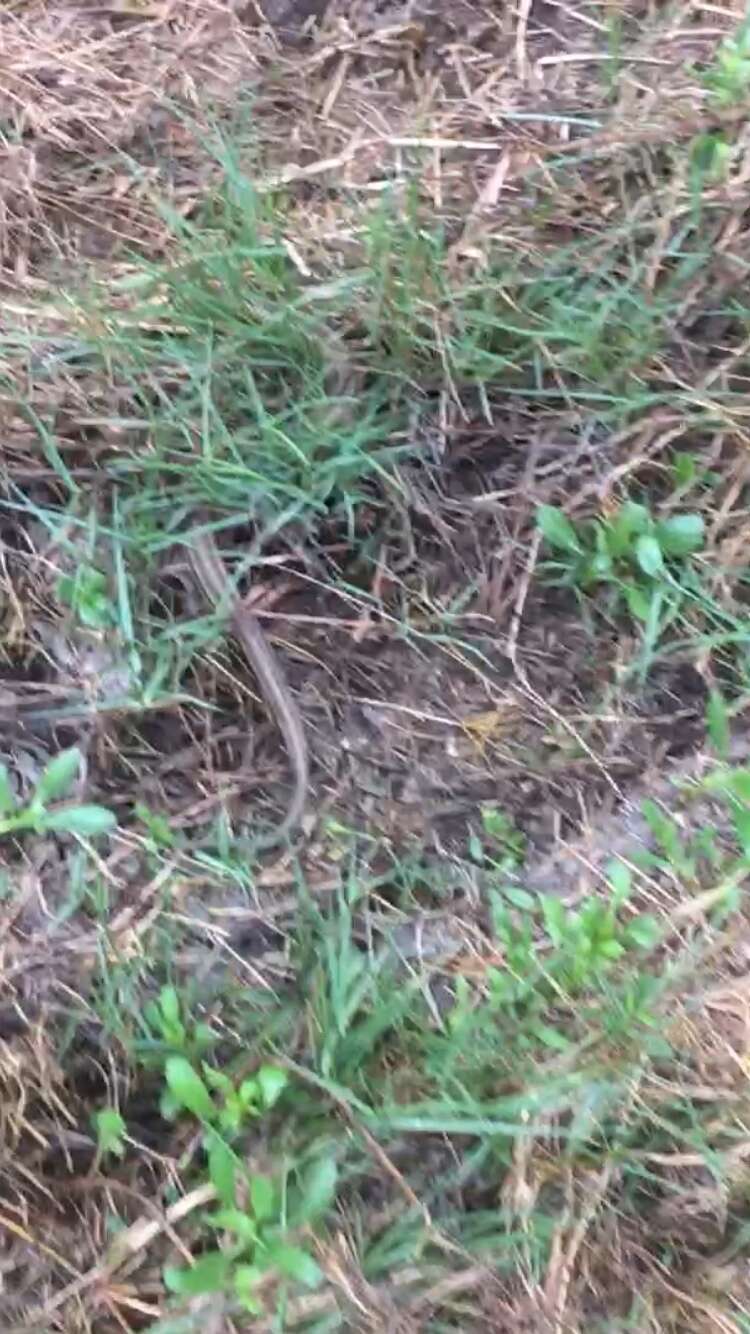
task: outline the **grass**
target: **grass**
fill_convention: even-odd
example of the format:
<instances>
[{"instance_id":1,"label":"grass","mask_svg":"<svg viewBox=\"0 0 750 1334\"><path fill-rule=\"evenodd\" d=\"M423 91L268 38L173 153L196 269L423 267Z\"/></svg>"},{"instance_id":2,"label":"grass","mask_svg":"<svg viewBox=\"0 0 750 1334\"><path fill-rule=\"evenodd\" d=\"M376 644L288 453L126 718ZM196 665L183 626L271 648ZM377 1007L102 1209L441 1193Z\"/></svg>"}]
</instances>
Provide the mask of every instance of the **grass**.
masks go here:
<instances>
[{"instance_id":1,"label":"grass","mask_svg":"<svg viewBox=\"0 0 750 1334\"><path fill-rule=\"evenodd\" d=\"M661 847L643 872L612 864L608 894L567 909L558 897L533 894L490 869L483 887L493 918L484 960L459 937L450 942L451 962L394 950L386 917L368 951L362 945L373 890L355 861L329 912L303 900L290 945L287 980L277 993L221 990L220 1028L191 1013L190 985L166 984L142 1013L103 959L112 1029L135 1069L157 1073L163 1113L200 1127L180 1165L184 1191L204 1206L216 1196L223 1209L191 1217L181 1231L200 1261L192 1270L168 1268L166 1286L180 1296L231 1288L245 1307L284 1310L292 1328L309 1310L300 1296L287 1307L287 1280L319 1289L339 1264L334 1234L308 1230L338 1199L348 1239L348 1271L402 1293L407 1310L428 1307L435 1273L451 1272L458 1293L478 1265L497 1294L533 1292L540 1309L553 1311L563 1295L548 1287L555 1249L588 1235L589 1277L577 1300L595 1326L608 1229L616 1222L620 1247L629 1250L650 1214L666 1220L640 1258L645 1278L629 1318L646 1319L670 1268L670 1247L691 1218L697 1181L703 1212L720 1217L724 1244L742 1251L744 1080L735 1089L706 1087L715 955L742 931L741 886L748 854L725 833L716 808L690 850L662 814ZM746 771L718 764L701 786L730 792L730 810L743 826ZM119 1107L115 1145L100 1142L102 1159L138 1152L137 1120L130 1140L128 1104ZM322 1328L346 1327L346 1314L327 1287L321 1296ZM463 1318L479 1318L476 1299L466 1292ZM220 1258L209 1247L218 1230L225 1237ZM641 910L657 891L658 913ZM261 1075L268 1083L268 1095L254 1091Z\"/></svg>"},{"instance_id":2,"label":"grass","mask_svg":"<svg viewBox=\"0 0 750 1334\"><path fill-rule=\"evenodd\" d=\"M201 165L194 196L146 191L132 243L61 285L23 252L16 267L34 280L12 303L0 347L8 441L4 453L5 684L23 726L10 736L0 775L7 955L0 978L5 1328L18 1331L345 1329L748 1330L746 936L750 777L742 759L747 691L744 450L748 311L743 302L745 31L715 33L699 70L676 60L643 112L644 138L631 144L628 100L667 31L680 52L688 19L632 23L624 5L603 24L587 10L578 16L611 58L571 103L586 116L498 109L513 134L479 185L465 166L479 135L471 117L415 135L424 107L390 132L376 93L335 33L314 118L305 54L261 66L251 148L224 107L173 116L172 169L186 151ZM197 606L180 551L208 526L239 584L287 580L290 673L309 728L317 784L303 840L269 865L246 841L284 768L247 719L254 681L217 619ZM379 128L398 165L381 156L365 181L328 176L347 117ZM564 78L581 53L565 38L559 65L528 16L511 31L516 64ZM135 144L99 164L119 227L140 169ZM377 69L392 102L415 53L393 59L385 41ZM295 108L292 173L274 127L282 101ZM702 685L696 702L679 683L688 667ZM64 180L78 189L72 148Z\"/></svg>"},{"instance_id":3,"label":"grass","mask_svg":"<svg viewBox=\"0 0 750 1334\"><path fill-rule=\"evenodd\" d=\"M596 448L604 432L628 435L648 414L681 413L684 432L708 429L732 408L707 394L695 405L689 392L663 383L670 317L707 267L708 246L699 211L663 257L671 272L657 293L644 291L649 257L637 258L638 230L631 220L580 248L549 246L529 263L490 243L480 282L470 273L448 282L448 242L422 214L416 194L386 202L359 220L358 263L343 268L339 259L315 275L285 245L283 200L258 194L220 140L216 160L223 173L213 195L190 222L167 210L169 262L130 265L114 285L67 295L66 306L76 337L49 361L52 384L70 385L83 403L81 427L103 435L107 493L94 510L42 418L31 419L57 479L56 505L32 508L27 493L16 502L34 513L76 562L85 541L87 563L61 575L56 593L84 625L114 626L130 651L130 689L139 703L167 700L166 681L180 679L191 651L204 641L204 628L187 624L175 636L171 609L155 614L150 588L154 563L206 523L218 533L251 528L253 540L243 571L292 534L308 543L342 527L359 541L361 562L371 563L388 518L400 462L415 458L414 430L446 395L463 419L496 413L495 390L541 422L564 411ZM86 400L88 381L119 408L115 415ZM30 364L50 334L44 329L24 348ZM375 507L376 517L365 535L358 515ZM702 248L684 251L686 235L695 229ZM21 395L18 411L30 412Z\"/></svg>"}]
</instances>

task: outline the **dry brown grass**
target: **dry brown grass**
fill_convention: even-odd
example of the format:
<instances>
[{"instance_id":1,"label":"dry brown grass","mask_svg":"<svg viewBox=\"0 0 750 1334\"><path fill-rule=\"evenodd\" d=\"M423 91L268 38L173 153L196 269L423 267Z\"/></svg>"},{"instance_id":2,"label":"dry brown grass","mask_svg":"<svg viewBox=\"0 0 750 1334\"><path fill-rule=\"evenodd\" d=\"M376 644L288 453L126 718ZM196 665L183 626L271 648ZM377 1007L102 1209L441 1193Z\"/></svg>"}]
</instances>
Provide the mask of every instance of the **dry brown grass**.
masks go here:
<instances>
[{"instance_id":1,"label":"dry brown grass","mask_svg":"<svg viewBox=\"0 0 750 1334\"><path fill-rule=\"evenodd\" d=\"M0 21L3 66L0 81L0 116L2 120L3 177L0 251L12 290L64 274L77 260L106 260L125 247L158 254L165 232L153 210L154 189L168 179L173 206L190 208L201 185L201 164L193 134L172 108L227 110L259 65L259 43L240 21L233 5L206 0L188 0L181 4L113 6L36 3L6 6Z\"/></svg>"},{"instance_id":2,"label":"dry brown grass","mask_svg":"<svg viewBox=\"0 0 750 1334\"><path fill-rule=\"evenodd\" d=\"M3 62L0 90L4 161L0 245L7 275L16 284L46 280L53 265L84 259L109 261L126 246L158 254L166 236L153 204L165 195L176 209L189 213L201 195L210 161L196 142L196 118L230 116L240 96L250 95L261 185L281 180L290 186L290 233L300 250L344 242L356 219L356 200L403 181L406 169L419 160L424 194L456 228L456 259L481 249L481 232L512 220L525 180L552 160L587 161L582 182L596 199L597 163L604 159L608 173L623 154L689 138L703 125L716 123L691 67L705 61L741 13L742 5L685 4L675 13L639 3L580 7L549 3L538 14L530 4L496 13L480 5L416 7L411 16L379 15L366 3L330 11L323 29L289 48L262 19L262 11L213 0L184 0L155 6L35 3L6 6L0 22ZM627 27L616 99L608 95L605 75L619 53L608 49L607 24L621 21ZM561 199L561 214L570 223L569 200Z\"/></svg>"},{"instance_id":3,"label":"dry brown grass","mask_svg":"<svg viewBox=\"0 0 750 1334\"><path fill-rule=\"evenodd\" d=\"M402 696L403 664L387 671L391 703L403 711L362 746L362 768L388 744L394 771L445 773L481 794L528 743L574 757L560 778L510 774L521 806L558 804L565 827L606 789L632 777L632 750L621 753L627 710L588 729L586 690L622 651L608 644L592 669L570 628L570 674L560 685L559 644L525 602L534 569L524 542L533 500L565 501L573 512L603 503L632 475L657 476L667 446L687 436L723 475L709 533L718 595L732 600L730 571L744 560L745 343L702 321L746 272L749 141L743 112L715 110L696 71L743 14L743 4L533 4L333 7L319 26L284 15L294 41L274 30L259 6L202 0L74 5L49 2L6 4L0 20L0 255L7 315L14 329L45 330L49 355L79 330L56 288L83 271L105 286L133 272L133 255L158 259L174 242L158 206L192 216L218 171L203 137L230 126L259 190L283 198L285 244L303 279L335 276L361 257L363 205L418 181L421 216L440 218L449 238L449 278L457 283L484 271L497 236L530 268L554 245L607 232L625 218L643 225L651 293L670 270L669 240L691 207L687 170L663 171L663 154L718 126L733 137L732 176L706 190L714 258L684 298L670 358L648 372L681 398L679 407L650 410L577 460L574 486L567 452L550 457L550 442L575 440L581 409L518 407L506 432L522 451L494 474L494 491L479 504L457 489L429 537L425 605L476 569L456 533L471 528L482 567L478 622L493 652L498 620L516 610L512 661L523 615L523 667L499 702L497 681L458 664L451 716L417 671ZM375 1284L362 1276L354 1217L320 1248L328 1289L291 1307L289 1325L339 1308L345 1328L416 1330L581 1331L625 1316L634 1291L645 1295L643 1331L740 1334L750 1302L745 1245L726 1243L726 1218L741 1216L747 1199L748 957L740 919L717 942L694 994L671 998L667 1020L685 1069L633 1083L630 1111L656 1126L664 1099L698 1109L709 1099L731 1112L708 1126L708 1143L725 1167L720 1183L702 1151L637 1147L653 1189L640 1222L625 1210L616 1160L565 1163L554 1133L533 1151L519 1147L501 1199L523 1230L537 1201L551 1191L563 1203L542 1274L520 1247L519 1273L505 1281L432 1232L428 1258ZM165 1254L186 1250L176 1223L191 1226L208 1197L179 1185L196 1145L158 1133L127 1178L92 1167L91 1106L128 1094L119 1058L104 1049L86 989L103 937L74 918L52 928L64 877L56 847L46 844L30 857L10 860L12 889L0 925L0 1320L4 1329L97 1334L146 1329L165 1311L159 1268ZM37 376L33 359L8 337L2 371L40 417L50 416L86 487L112 440L88 439L82 462L80 422L128 406L98 374ZM96 871L119 905L105 932L107 956L143 964L165 908L140 835L126 835ZM55 554L36 529L23 535L23 561L3 570L7 662L53 653L38 628L54 598ZM16 485L46 482L53 471L40 453L38 431L5 403L0 474ZM254 912L216 895L207 914L194 895L216 889L208 875L180 884L168 908L221 953L226 922ZM464 457L482 446L487 423L447 374L435 394L438 438ZM175 811L175 827L187 826L217 798L202 732L188 714L186 766L205 763L203 792ZM447 975L474 978L494 957L474 921L462 925ZM334 668L366 684L368 613L347 605L347 651ZM265 925L288 922L295 873L285 864L262 873L258 887L276 895ZM239 975L272 987L291 975L283 946L277 941ZM10 681L13 696L42 707L76 670L67 661L47 683ZM61 1020L74 1008L90 1020L64 1069L56 1056ZM719 425L700 431L701 409L716 386L738 389ZM368 1219L376 1232L403 1203L404 1165L385 1161L395 1197ZM338 866L316 845L308 869L321 894L338 883ZM232 1322L211 1305L195 1316L205 1331L263 1329L263 1322ZM104 727L97 738L100 777L118 752L121 734ZM380 828L405 830L408 802L379 805ZM322 639L311 641L324 666L308 677L324 699L331 670ZM507 415L502 384L487 406L492 432ZM576 788L583 731L595 770ZM106 1218L114 1213L130 1227L112 1252ZM543 226L529 215L530 181L547 206ZM528 454L544 453L539 474L524 491ZM641 768L663 762L650 731ZM322 769L340 741L336 730L320 747ZM178 967L192 969L202 952L191 944ZM622 22L622 58L606 25ZM500 515L476 519L495 498ZM469 895L459 911L478 916Z\"/></svg>"}]
</instances>

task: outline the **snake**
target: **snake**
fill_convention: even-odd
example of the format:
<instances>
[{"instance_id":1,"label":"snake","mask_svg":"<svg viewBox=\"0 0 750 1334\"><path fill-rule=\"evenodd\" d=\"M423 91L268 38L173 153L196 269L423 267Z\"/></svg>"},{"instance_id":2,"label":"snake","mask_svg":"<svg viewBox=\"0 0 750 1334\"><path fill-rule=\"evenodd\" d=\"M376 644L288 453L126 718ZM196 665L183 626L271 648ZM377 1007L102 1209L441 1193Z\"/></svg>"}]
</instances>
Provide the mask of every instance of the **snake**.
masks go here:
<instances>
[{"instance_id":1,"label":"snake","mask_svg":"<svg viewBox=\"0 0 750 1334\"><path fill-rule=\"evenodd\" d=\"M258 619L245 605L230 582L225 565L211 533L204 530L193 537L188 549L192 570L203 594L216 611L228 606L229 621L233 634L242 647L254 674L264 701L279 729L287 751L294 779L293 790L284 816L272 833L258 841L260 847L270 847L286 841L299 824L304 813L309 789L309 755L305 727L282 665L271 645Z\"/></svg>"}]
</instances>

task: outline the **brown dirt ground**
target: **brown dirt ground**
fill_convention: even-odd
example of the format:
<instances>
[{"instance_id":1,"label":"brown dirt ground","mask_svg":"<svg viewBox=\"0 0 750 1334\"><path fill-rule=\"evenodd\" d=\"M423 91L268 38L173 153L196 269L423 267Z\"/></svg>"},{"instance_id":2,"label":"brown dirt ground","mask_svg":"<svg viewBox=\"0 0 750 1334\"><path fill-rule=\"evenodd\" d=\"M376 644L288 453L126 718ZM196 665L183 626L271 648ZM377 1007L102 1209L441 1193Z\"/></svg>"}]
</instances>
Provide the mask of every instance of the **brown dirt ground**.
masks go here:
<instances>
[{"instance_id":1,"label":"brown dirt ground","mask_svg":"<svg viewBox=\"0 0 750 1334\"><path fill-rule=\"evenodd\" d=\"M305 237L308 257L345 229L343 193L394 177L405 134L456 142L457 150L438 150L422 186L456 220L455 263L464 263L484 229L512 217L523 173L550 153L576 151L576 139L561 142L561 125L503 121L507 107L582 111L602 113L602 95L591 79L591 55L601 44L601 24L560 4L533 5L521 25L501 7L388 5L331 7L322 30L310 25L310 5L256 9L201 1L177 6L13 5L1 21L5 66L0 108L16 133L7 146L0 234L11 312L23 320L25 297L75 262L117 267L127 245L158 256L167 241L151 204L157 187L188 214L205 186L207 164L194 137L164 105L170 97L229 116L240 92L251 86L264 170L290 181L295 244ZM440 848L464 809L488 798L507 806L541 845L558 831L551 811L578 813L605 796L637 774L652 758L689 748L699 737L704 688L698 675L678 663L637 697L612 701L620 661L629 650L614 634L587 640L573 605L533 593L524 607L519 641L513 613L519 577L524 575L532 504L565 495L573 443L579 487L600 494L617 462L661 448L658 417L637 439L603 440L581 453L574 422L513 414L497 430L449 407L437 488L428 474L408 476L404 526L386 545L378 591L383 613L373 617L331 595L298 590L270 624L293 649L289 659L310 728L323 805L336 805L354 787L356 809L397 839L425 825ZM621 6L625 24L636 32L621 98L639 108L633 137L641 149L664 131L665 83L673 126L685 138L696 129L687 64L712 48L721 25L703 23L701 5L690 5L669 30L669 58L659 68L652 27L636 36L646 6ZM6 673L9 713L22 680L26 707L103 665L71 663L71 651L16 625L9 636L12 660L24 666ZM417 630L467 588L474 591L455 630L467 648L440 649L424 635L415 653L393 637L392 609L407 598ZM31 398L58 395L54 424L72 458L80 454L79 412L96 408L98 388L80 382L37 388L29 365ZM14 419L5 421L7 477L45 495L34 431ZM195 741L190 718L138 721L132 741L177 754ZM108 758L128 753L128 725L100 739ZM300 570L306 582L334 572L372 583L368 570ZM28 536L15 534L6 514L6 543L28 560ZM84 457L94 463L104 443L88 435ZM568 229L575 210L568 198L558 201ZM188 800L184 776L165 793ZM509 634L514 657L522 647L522 677L508 658ZM116 769L107 780L108 800L118 799ZM593 141L610 150L612 131L605 128Z\"/></svg>"},{"instance_id":2,"label":"brown dirt ground","mask_svg":"<svg viewBox=\"0 0 750 1334\"><path fill-rule=\"evenodd\" d=\"M619 207L612 176L652 171L650 155L665 139L687 141L705 125L689 67L707 56L743 6L620 4L629 55L614 106L600 80L601 5L408 3L235 3L213 0L7 3L0 18L0 260L5 305L13 320L34 328L36 299L73 268L125 272L128 249L157 258L169 243L153 201L161 193L188 216L205 188L210 166L197 136L168 104L185 103L195 118L231 119L242 93L252 90L262 184L282 180L289 190L289 230L305 264L350 246L348 200L400 179L417 139L432 155L420 187L448 222L456 267L480 264L484 232L504 227L521 256L531 244L521 220L525 178L554 158L581 164L548 224L562 241L585 225L594 198L604 220ZM707 677L689 660L664 664L643 688L619 686L630 646L614 630L587 636L575 605L559 594L522 588L533 567L531 516L535 503L605 497L614 468L655 457L681 427L658 413L627 437L580 446L575 420L499 411L499 429L450 404L439 466L404 471L405 510L386 540L376 577L330 534L332 554L300 557L266 620L283 650L310 736L315 793L305 857L310 881L322 893L338 881L321 817L372 830L399 854L413 848L454 870L455 904L469 938L480 917L466 837L483 801L512 813L530 842L532 867L548 876L562 841L574 850L552 868L562 893L581 893L581 839L612 836L612 816L630 809L666 766L689 763L702 747ZM96 1287L101 1215L89 1203L82 1169L91 1147L81 1128L87 1080L107 1080L89 1056L72 1078L56 1067L44 1025L70 992L84 993L94 948L84 913L57 923L63 849L42 840L27 862L13 867L20 889L0 924L1 1145L14 1164L4 1198L2 1269L15 1276L11 1321L34 1299L53 1314L65 1281ZM0 744L28 783L47 752L82 741L99 797L126 815L136 771L155 806L163 802L189 839L215 811L220 790L244 807L256 787L281 808L287 783L286 761L274 732L256 709L250 779L245 772L246 712L254 685L230 646L232 688L207 664L197 676L199 688L222 706L208 721L200 709L130 718L100 716L93 731L31 715L84 694L112 665L66 640L49 605L51 552L6 509L2 516L5 638L0 676ZM284 972L279 937L296 877L284 859L268 864L256 886L274 900L260 915L235 896L211 897L211 875L186 887L183 907L215 944L214 926L228 923L250 958ZM118 905L111 939L135 951L157 900L135 842L124 840L102 869ZM40 497L49 481L33 431L5 408L0 476ZM89 437L82 464L78 416L89 414L98 387L56 385L55 426L85 475L104 443ZM737 482L735 422L722 438L698 442L726 462L725 498ZM533 1314L504 1316L498 1302L475 1329L543 1329ZM448 645L433 632L439 614L470 589ZM3 371L27 377L29 398L49 408L49 391L0 349ZM676 1301L676 1330L718 1329L704 1313ZM108 1331L118 1327L104 1310L49 1329ZM619 1237L622 1286L638 1271L638 1238ZM739 220L731 210L717 231L717 281ZM727 560L745 535L741 519L714 535ZM402 1327L386 1310L373 1328L431 1329L430 1313ZM40 1219L53 1253L42 1255L29 1239ZM406 643L395 622L403 606L410 610L413 641ZM345 598L333 586L342 576L369 599ZM602 120L586 138L566 116ZM128 1328L148 1328L148 1301L143 1316L131 1305ZM570 498L570 447L576 448L576 493ZM194 968L206 952L202 941L183 963ZM550 122L513 119L523 112L558 117Z\"/></svg>"}]
</instances>

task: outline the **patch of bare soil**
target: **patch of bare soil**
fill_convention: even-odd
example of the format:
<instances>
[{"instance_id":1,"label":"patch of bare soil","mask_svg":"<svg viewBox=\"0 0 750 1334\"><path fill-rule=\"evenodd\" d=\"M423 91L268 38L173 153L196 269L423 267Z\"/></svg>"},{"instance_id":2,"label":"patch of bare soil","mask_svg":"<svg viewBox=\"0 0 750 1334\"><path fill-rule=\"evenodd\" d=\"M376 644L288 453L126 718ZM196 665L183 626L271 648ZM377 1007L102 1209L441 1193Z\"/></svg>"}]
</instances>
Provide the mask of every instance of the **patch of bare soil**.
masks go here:
<instances>
[{"instance_id":1,"label":"patch of bare soil","mask_svg":"<svg viewBox=\"0 0 750 1334\"><path fill-rule=\"evenodd\" d=\"M600 620L587 629L573 595L535 585L519 607L517 578L534 554L530 495L493 507L482 503L499 478L474 464L468 496L463 461L443 460L438 493L425 475L412 477L413 498L393 531L383 531L377 566L323 554L289 569L286 597L258 615L280 647L308 730L313 762L313 833L328 816L366 827L398 850L419 845L462 860L479 805L494 803L514 818L537 854L575 827L625 803L629 786L641 786L644 773L701 747L708 687L688 656L659 666L645 684L622 683L622 670L636 647L625 626ZM196 837L223 802L239 821L261 787L274 790L274 804L282 810L289 777L281 739L254 703L256 689L246 661L234 648L216 677L201 669L191 690L215 706L209 715L196 707L122 715L115 700L128 692L128 668L101 636L76 629L53 606L60 548L7 529L6 560L13 597L8 606L2 713L3 752L25 796L48 756L67 745L82 744L88 757L89 783L105 803L127 817L135 796L169 812L170 820ZM189 574L177 559L166 562L163 586L154 585L155 606L172 598L177 620L197 613ZM331 534L330 548L340 550L342 534Z\"/></svg>"}]
</instances>

